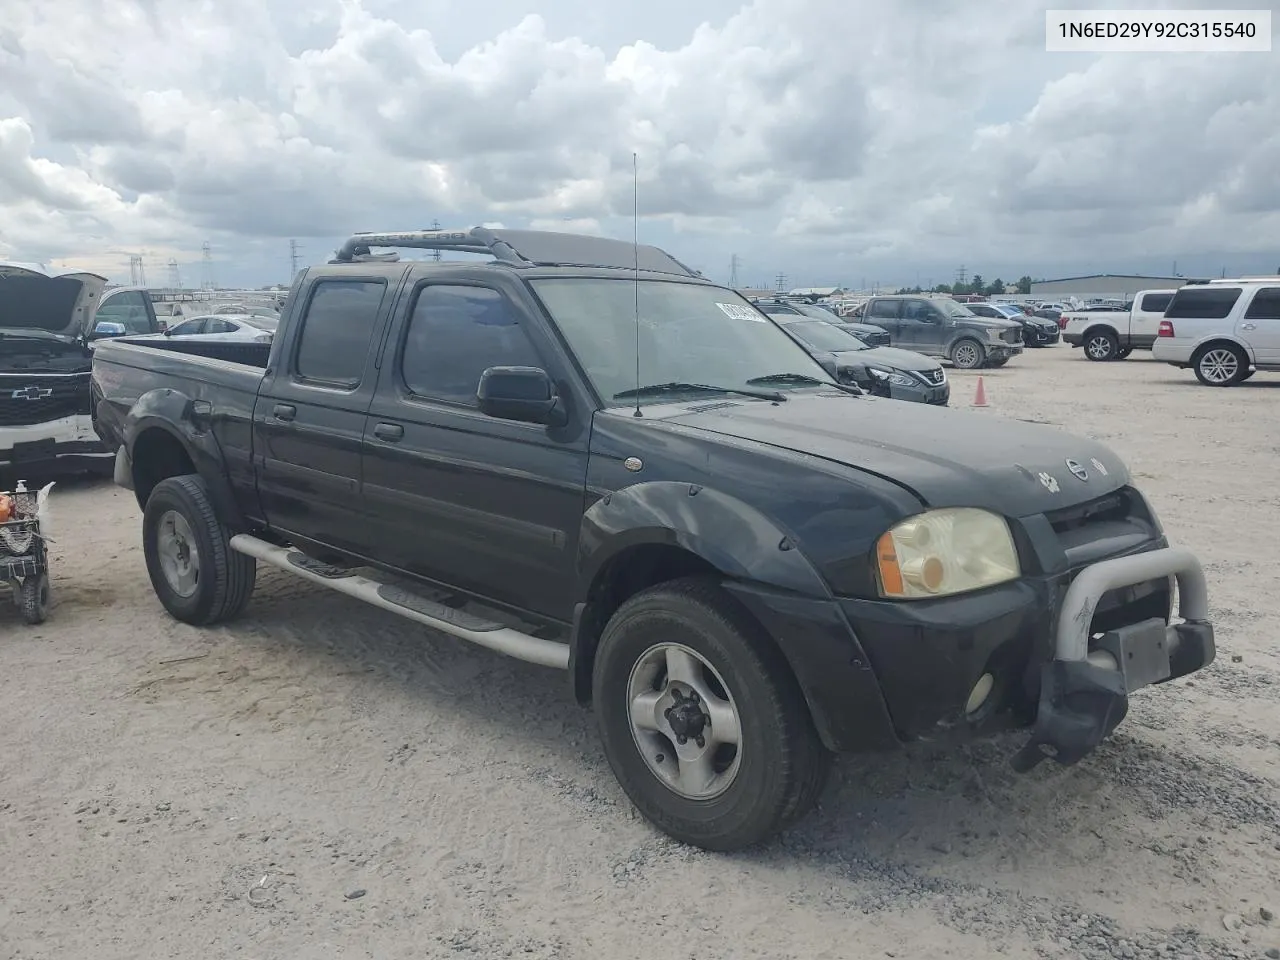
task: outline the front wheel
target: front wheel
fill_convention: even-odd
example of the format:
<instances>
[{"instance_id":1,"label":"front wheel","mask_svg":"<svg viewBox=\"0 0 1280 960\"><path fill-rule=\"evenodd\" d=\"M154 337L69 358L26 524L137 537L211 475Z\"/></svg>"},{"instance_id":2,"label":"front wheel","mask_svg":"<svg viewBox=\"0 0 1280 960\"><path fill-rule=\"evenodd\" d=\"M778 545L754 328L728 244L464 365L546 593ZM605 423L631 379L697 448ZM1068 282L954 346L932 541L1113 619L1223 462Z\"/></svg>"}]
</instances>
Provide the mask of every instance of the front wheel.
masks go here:
<instances>
[{"instance_id":1,"label":"front wheel","mask_svg":"<svg viewBox=\"0 0 1280 960\"><path fill-rule=\"evenodd\" d=\"M1116 357L1117 360L1122 360L1127 359L1133 352L1133 347L1123 347L1117 352Z\"/></svg>"},{"instance_id":2,"label":"front wheel","mask_svg":"<svg viewBox=\"0 0 1280 960\"><path fill-rule=\"evenodd\" d=\"M986 358L985 348L976 340L969 338L962 338L951 349L951 359L954 366L960 369L974 369L982 366Z\"/></svg>"},{"instance_id":3,"label":"front wheel","mask_svg":"<svg viewBox=\"0 0 1280 960\"><path fill-rule=\"evenodd\" d=\"M1000 368L1006 365L1009 361L1009 357L1004 357L988 361L987 367L992 368Z\"/></svg>"},{"instance_id":4,"label":"front wheel","mask_svg":"<svg viewBox=\"0 0 1280 960\"><path fill-rule=\"evenodd\" d=\"M208 625L229 619L243 610L252 592L256 576L256 560L232 550L229 545L230 533L218 517L203 480L197 474L169 477L155 486L147 500L143 520L143 546L147 568L154 589L163 606L176 619L194 625Z\"/></svg>"},{"instance_id":5,"label":"front wheel","mask_svg":"<svg viewBox=\"0 0 1280 960\"><path fill-rule=\"evenodd\" d=\"M594 662L593 695L606 756L621 787L643 816L673 838L708 850L729 852L766 840L804 815L817 800L831 760L816 734L802 694L780 652L755 621L715 584L694 577L655 586L634 596L620 607L604 630Z\"/></svg>"},{"instance_id":6,"label":"front wheel","mask_svg":"<svg viewBox=\"0 0 1280 960\"><path fill-rule=\"evenodd\" d=\"M1249 371L1248 358L1244 351L1234 344L1217 344L1204 349L1193 361L1194 372L1201 383L1208 386L1225 387L1236 385L1244 380Z\"/></svg>"}]
</instances>

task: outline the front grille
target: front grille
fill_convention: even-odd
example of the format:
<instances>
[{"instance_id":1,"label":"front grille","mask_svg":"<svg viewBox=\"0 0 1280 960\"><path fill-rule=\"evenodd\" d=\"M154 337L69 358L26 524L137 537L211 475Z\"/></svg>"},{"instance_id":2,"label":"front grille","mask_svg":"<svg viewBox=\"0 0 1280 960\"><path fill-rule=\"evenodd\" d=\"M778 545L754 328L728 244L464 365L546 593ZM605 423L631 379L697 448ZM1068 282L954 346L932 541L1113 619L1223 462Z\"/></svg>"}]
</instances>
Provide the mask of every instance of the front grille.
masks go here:
<instances>
[{"instance_id":1,"label":"front grille","mask_svg":"<svg viewBox=\"0 0 1280 960\"><path fill-rule=\"evenodd\" d=\"M1128 486L1073 506L1047 512L1046 516L1071 564L1090 562L1131 549L1158 536L1158 526L1144 499L1132 488ZM1074 478L1067 477L1062 483L1074 482Z\"/></svg>"},{"instance_id":2,"label":"front grille","mask_svg":"<svg viewBox=\"0 0 1280 960\"><path fill-rule=\"evenodd\" d=\"M1017 343L1021 342L1021 328L1001 330L1001 339L1010 343Z\"/></svg>"},{"instance_id":3,"label":"front grille","mask_svg":"<svg viewBox=\"0 0 1280 960\"><path fill-rule=\"evenodd\" d=\"M886 332L877 332L868 334L863 337L864 342L871 346L888 346L891 342L891 336Z\"/></svg>"},{"instance_id":4,"label":"front grille","mask_svg":"<svg viewBox=\"0 0 1280 960\"><path fill-rule=\"evenodd\" d=\"M935 370L914 371L915 375L929 385L937 386L942 385L945 381L945 371L940 367Z\"/></svg>"},{"instance_id":5,"label":"front grille","mask_svg":"<svg viewBox=\"0 0 1280 960\"><path fill-rule=\"evenodd\" d=\"M0 376L0 427L11 427L38 424L70 416L90 413L90 398L89 394L90 374L86 373L69 376L13 375Z\"/></svg>"}]
</instances>

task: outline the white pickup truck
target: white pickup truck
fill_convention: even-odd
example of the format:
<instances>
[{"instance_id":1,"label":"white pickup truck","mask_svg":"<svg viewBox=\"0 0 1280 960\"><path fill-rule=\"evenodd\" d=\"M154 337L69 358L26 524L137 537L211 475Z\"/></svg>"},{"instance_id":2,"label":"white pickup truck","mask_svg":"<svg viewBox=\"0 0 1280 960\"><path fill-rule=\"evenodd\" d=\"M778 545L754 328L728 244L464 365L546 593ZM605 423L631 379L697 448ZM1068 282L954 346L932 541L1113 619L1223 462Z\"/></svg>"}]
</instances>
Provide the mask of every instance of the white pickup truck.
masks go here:
<instances>
[{"instance_id":1,"label":"white pickup truck","mask_svg":"<svg viewBox=\"0 0 1280 960\"><path fill-rule=\"evenodd\" d=\"M1122 360L1128 357L1134 349L1150 349L1157 338L1159 323L1175 293L1174 289L1153 289L1140 291L1136 294L1129 310L1115 311L1072 311L1063 313L1060 320L1064 341L1074 347L1084 347L1085 356L1092 361Z\"/></svg>"}]
</instances>

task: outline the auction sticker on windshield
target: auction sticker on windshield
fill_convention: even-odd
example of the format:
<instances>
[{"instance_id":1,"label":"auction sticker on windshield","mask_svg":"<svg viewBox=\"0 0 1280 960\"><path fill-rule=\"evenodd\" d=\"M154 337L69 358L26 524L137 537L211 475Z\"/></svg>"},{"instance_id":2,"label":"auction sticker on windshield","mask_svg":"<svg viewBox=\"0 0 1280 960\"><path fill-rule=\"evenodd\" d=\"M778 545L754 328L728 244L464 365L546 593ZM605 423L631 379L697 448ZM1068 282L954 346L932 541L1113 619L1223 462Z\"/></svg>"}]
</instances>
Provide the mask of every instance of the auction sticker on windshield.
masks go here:
<instances>
[{"instance_id":1,"label":"auction sticker on windshield","mask_svg":"<svg viewBox=\"0 0 1280 960\"><path fill-rule=\"evenodd\" d=\"M757 322L766 322L765 318L751 308L741 305L718 302L716 302L716 306L727 316L733 319L746 320Z\"/></svg>"}]
</instances>

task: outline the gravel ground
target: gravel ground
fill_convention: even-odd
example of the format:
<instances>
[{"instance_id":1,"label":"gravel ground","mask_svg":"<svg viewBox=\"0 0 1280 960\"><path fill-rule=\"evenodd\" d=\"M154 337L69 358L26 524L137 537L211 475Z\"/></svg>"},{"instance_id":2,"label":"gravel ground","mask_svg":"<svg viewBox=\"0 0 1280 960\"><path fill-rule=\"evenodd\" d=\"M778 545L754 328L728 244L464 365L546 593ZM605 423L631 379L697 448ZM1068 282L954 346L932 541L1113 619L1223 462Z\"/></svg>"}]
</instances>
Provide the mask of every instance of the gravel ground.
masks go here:
<instances>
[{"instance_id":1,"label":"gravel ground","mask_svg":"<svg viewBox=\"0 0 1280 960\"><path fill-rule=\"evenodd\" d=\"M1276 573L1280 527L1280 379L1263 375L1234 390L1211 390L1141 354L1125 363L1094 365L1064 346L1031 353L985 377L989 416L1038 420L1103 439L1126 458L1175 540L1195 549L1208 569L1219 660L1195 678L1137 694L1126 724L1096 755L1070 770L1048 763L1020 778L1006 766L1017 736L950 753L922 747L886 757L842 759L817 813L768 848L747 854L715 856L668 841L636 816L608 773L589 713L573 705L563 674L506 660L267 569L246 615L232 626L199 631L163 616L146 579L132 495L98 481L56 487L55 605L45 626L27 629L7 603L0 611L0 959L185 957L358 958L849 958L943 956L1178 958L1280 956L1280 891L1280 588ZM954 374L954 404L968 406L977 377Z\"/></svg>"}]
</instances>

